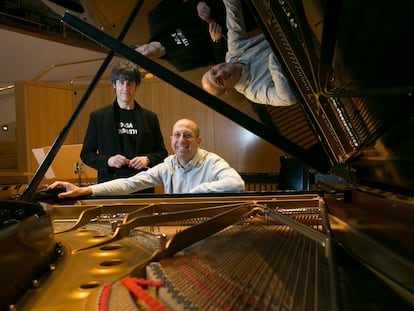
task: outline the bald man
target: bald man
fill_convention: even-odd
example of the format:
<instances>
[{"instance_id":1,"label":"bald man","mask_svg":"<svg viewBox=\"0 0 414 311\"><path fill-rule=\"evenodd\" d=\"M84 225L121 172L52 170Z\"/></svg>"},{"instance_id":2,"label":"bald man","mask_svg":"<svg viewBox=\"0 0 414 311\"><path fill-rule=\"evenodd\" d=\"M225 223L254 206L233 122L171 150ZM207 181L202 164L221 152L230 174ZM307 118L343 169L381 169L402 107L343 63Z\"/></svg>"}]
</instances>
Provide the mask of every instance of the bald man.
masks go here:
<instances>
[{"instance_id":1,"label":"bald man","mask_svg":"<svg viewBox=\"0 0 414 311\"><path fill-rule=\"evenodd\" d=\"M226 54L226 61L213 66L201 77L201 84L204 90L213 95L220 96L235 90L254 103L276 106L289 106L297 103L297 97L290 85L283 71L280 63L273 52L271 47L263 34L259 34L253 37L249 37L246 31L241 9L240 0L224 0L227 14L227 27L228 51Z\"/></svg>"},{"instance_id":2,"label":"bald man","mask_svg":"<svg viewBox=\"0 0 414 311\"><path fill-rule=\"evenodd\" d=\"M236 170L231 167L227 162L218 155L200 148L202 139L197 125L194 121L187 119L181 119L174 124L172 133L170 137L171 146L175 154L169 156L161 163L147 170L128 178L122 178L98 184L85 187L79 187L73 184L66 182L57 181L49 186L50 189L57 188L65 188L65 192L59 193L58 198L85 196L86 195L117 195L128 194L148 188L163 185L165 193L171 194L182 193L243 192L245 185L243 180Z\"/></svg>"}]
</instances>

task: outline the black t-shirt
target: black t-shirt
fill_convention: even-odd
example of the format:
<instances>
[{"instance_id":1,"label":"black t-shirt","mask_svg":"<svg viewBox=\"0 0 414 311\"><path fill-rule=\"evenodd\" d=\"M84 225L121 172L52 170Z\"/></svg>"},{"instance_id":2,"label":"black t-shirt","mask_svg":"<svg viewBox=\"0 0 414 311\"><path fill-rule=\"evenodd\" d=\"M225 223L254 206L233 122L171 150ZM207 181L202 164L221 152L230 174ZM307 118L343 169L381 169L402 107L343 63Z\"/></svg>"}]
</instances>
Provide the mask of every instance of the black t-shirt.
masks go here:
<instances>
[{"instance_id":1,"label":"black t-shirt","mask_svg":"<svg viewBox=\"0 0 414 311\"><path fill-rule=\"evenodd\" d=\"M130 159L136 156L137 145L137 136L139 131L135 115L136 115L135 109L131 110L119 109L119 120L117 132L120 137L121 149L122 154L126 156L126 157Z\"/></svg>"},{"instance_id":2,"label":"black t-shirt","mask_svg":"<svg viewBox=\"0 0 414 311\"><path fill-rule=\"evenodd\" d=\"M206 26L201 24L200 27L192 27L186 29L178 28L168 33L161 34L158 38L158 41L165 47L166 53L163 58L167 60L175 67L179 70L182 71L190 70L194 68L207 66L215 62L213 51L210 41L210 37L206 36L206 32L200 28ZM225 55L223 52L223 61Z\"/></svg>"},{"instance_id":3,"label":"black t-shirt","mask_svg":"<svg viewBox=\"0 0 414 311\"><path fill-rule=\"evenodd\" d=\"M177 69L180 71L185 71L200 67L206 66L224 61L227 48L226 40L222 40L218 45L211 41L207 23L203 21L198 17L196 7L198 1L164 0L159 3L148 15L148 19L151 37L150 41L158 41L164 46L166 53L162 58L166 60Z\"/></svg>"}]
</instances>

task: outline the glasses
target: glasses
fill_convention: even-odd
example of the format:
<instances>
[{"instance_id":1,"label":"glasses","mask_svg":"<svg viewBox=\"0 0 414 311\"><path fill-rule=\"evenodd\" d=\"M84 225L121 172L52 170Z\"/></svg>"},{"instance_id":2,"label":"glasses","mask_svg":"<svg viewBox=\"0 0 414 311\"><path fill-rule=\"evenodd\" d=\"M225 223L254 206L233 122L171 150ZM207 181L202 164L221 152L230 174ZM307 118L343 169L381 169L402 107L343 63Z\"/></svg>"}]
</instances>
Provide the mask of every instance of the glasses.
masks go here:
<instances>
[{"instance_id":1,"label":"glasses","mask_svg":"<svg viewBox=\"0 0 414 311\"><path fill-rule=\"evenodd\" d=\"M172 135L174 139L179 139L182 135L183 139L188 140L194 139L195 137L192 133L188 132L181 133L175 132L177 133L173 133L173 135Z\"/></svg>"}]
</instances>

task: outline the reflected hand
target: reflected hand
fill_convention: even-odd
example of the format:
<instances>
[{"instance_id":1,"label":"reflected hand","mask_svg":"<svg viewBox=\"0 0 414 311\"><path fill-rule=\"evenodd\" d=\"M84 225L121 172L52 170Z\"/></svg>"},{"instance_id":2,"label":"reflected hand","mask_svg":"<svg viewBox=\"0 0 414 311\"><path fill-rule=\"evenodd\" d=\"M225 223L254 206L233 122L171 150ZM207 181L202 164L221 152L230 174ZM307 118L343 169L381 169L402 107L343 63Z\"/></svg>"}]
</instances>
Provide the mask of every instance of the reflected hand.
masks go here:
<instances>
[{"instance_id":1,"label":"reflected hand","mask_svg":"<svg viewBox=\"0 0 414 311\"><path fill-rule=\"evenodd\" d=\"M211 9L204 1L200 1L197 5L197 10L199 18L203 20L208 23L209 23L212 21L211 14Z\"/></svg>"},{"instance_id":2,"label":"reflected hand","mask_svg":"<svg viewBox=\"0 0 414 311\"><path fill-rule=\"evenodd\" d=\"M164 47L162 46L160 42L158 42L154 41L146 44L140 45L134 50L136 51L147 57L152 58L158 58L164 56L166 52Z\"/></svg>"},{"instance_id":3,"label":"reflected hand","mask_svg":"<svg viewBox=\"0 0 414 311\"><path fill-rule=\"evenodd\" d=\"M209 24L209 31L211 39L215 42L216 42L220 41L223 36L222 31L222 26L216 22L215 21L211 21Z\"/></svg>"}]
</instances>

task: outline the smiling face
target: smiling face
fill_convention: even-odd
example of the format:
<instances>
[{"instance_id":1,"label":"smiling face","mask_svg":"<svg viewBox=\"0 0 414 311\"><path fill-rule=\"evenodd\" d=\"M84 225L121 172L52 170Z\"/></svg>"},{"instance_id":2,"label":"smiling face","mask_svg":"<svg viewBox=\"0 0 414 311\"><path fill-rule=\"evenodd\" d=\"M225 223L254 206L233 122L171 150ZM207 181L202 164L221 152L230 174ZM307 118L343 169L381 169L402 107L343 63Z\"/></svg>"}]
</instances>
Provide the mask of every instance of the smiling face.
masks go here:
<instances>
[{"instance_id":1,"label":"smiling face","mask_svg":"<svg viewBox=\"0 0 414 311\"><path fill-rule=\"evenodd\" d=\"M242 71L243 65L239 63L227 63L223 62L214 66L202 76L201 84L204 90L213 95L218 96L222 95L228 90L233 88L240 79Z\"/></svg>"},{"instance_id":2,"label":"smiling face","mask_svg":"<svg viewBox=\"0 0 414 311\"><path fill-rule=\"evenodd\" d=\"M183 119L176 122L173 128L172 136L170 136L171 146L181 166L185 166L195 155L198 149L201 142L201 138L199 134L198 126L192 121L187 119Z\"/></svg>"}]
</instances>

